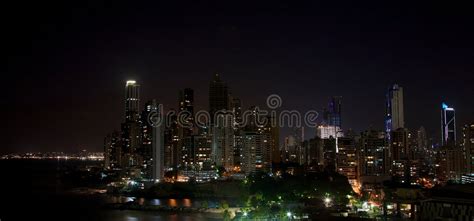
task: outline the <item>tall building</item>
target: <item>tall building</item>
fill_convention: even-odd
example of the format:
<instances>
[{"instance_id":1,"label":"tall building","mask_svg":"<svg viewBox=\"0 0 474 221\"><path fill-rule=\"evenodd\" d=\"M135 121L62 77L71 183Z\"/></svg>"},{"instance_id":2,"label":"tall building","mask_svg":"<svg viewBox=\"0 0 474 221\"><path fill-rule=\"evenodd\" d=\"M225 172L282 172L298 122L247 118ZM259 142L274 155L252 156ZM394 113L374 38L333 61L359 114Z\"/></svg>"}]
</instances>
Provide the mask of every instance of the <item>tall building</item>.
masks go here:
<instances>
[{"instance_id":1,"label":"tall building","mask_svg":"<svg viewBox=\"0 0 474 221\"><path fill-rule=\"evenodd\" d=\"M197 136L193 136L194 141L193 145L194 153L194 158L195 158L194 162L198 165L200 169L202 169L206 170L210 168L211 164L211 144L212 140L210 136L208 135L195 135Z\"/></svg>"},{"instance_id":2,"label":"tall building","mask_svg":"<svg viewBox=\"0 0 474 221\"><path fill-rule=\"evenodd\" d=\"M391 132L390 154L389 158L391 165L390 164L391 175L395 177L402 183L409 183L411 178L410 170L412 167L412 157L410 149L410 141L411 135L406 128L399 128L392 131Z\"/></svg>"},{"instance_id":3,"label":"tall building","mask_svg":"<svg viewBox=\"0 0 474 221\"><path fill-rule=\"evenodd\" d=\"M429 148L427 134L425 129L422 125L417 131L416 140L416 159L422 159L420 158L427 159L429 158Z\"/></svg>"},{"instance_id":4,"label":"tall building","mask_svg":"<svg viewBox=\"0 0 474 221\"><path fill-rule=\"evenodd\" d=\"M328 105L328 116L327 122L329 126L333 126L337 127L342 128L341 106L342 102L342 97L340 96L335 96L333 97L332 97Z\"/></svg>"},{"instance_id":5,"label":"tall building","mask_svg":"<svg viewBox=\"0 0 474 221\"><path fill-rule=\"evenodd\" d=\"M340 127L338 126L323 125L319 125L316 129L316 136L317 136L322 139L336 138L336 133L338 137L343 137L344 135Z\"/></svg>"},{"instance_id":6,"label":"tall building","mask_svg":"<svg viewBox=\"0 0 474 221\"><path fill-rule=\"evenodd\" d=\"M460 182L465 170L464 168L465 160L464 155L462 149L457 147L451 146L442 146L437 152L437 165L438 165L436 177L442 182L453 181Z\"/></svg>"},{"instance_id":7,"label":"tall building","mask_svg":"<svg viewBox=\"0 0 474 221\"><path fill-rule=\"evenodd\" d=\"M441 134L442 138L441 143L444 146L454 146L456 143L456 129L455 116L455 112L454 108L450 107L446 104L442 102L441 117Z\"/></svg>"},{"instance_id":8,"label":"tall building","mask_svg":"<svg viewBox=\"0 0 474 221\"><path fill-rule=\"evenodd\" d=\"M152 116L152 111L157 111L158 107L157 101L153 99L145 103L145 107L141 114L140 122L141 130L141 146L137 152L141 156L143 160L144 172L145 176L150 178L152 173L153 155L153 122L151 122L149 118Z\"/></svg>"},{"instance_id":9,"label":"tall building","mask_svg":"<svg viewBox=\"0 0 474 221\"><path fill-rule=\"evenodd\" d=\"M233 169L234 165L233 161L234 159L234 132L232 124L233 120L233 117L229 115L218 115L216 121L212 127L212 159L216 166L221 166L228 170Z\"/></svg>"},{"instance_id":10,"label":"tall building","mask_svg":"<svg viewBox=\"0 0 474 221\"><path fill-rule=\"evenodd\" d=\"M139 112L140 106L139 107L140 95L140 85L136 83L137 82L133 80L129 80L126 82L125 89L125 115L126 121L137 121L139 116Z\"/></svg>"},{"instance_id":11,"label":"tall building","mask_svg":"<svg viewBox=\"0 0 474 221\"><path fill-rule=\"evenodd\" d=\"M338 144L339 150L336 156L336 167L337 165L336 171L341 174L347 177L351 185L354 185L358 179L358 159L355 141L354 138L348 137L343 138L339 138Z\"/></svg>"},{"instance_id":12,"label":"tall building","mask_svg":"<svg viewBox=\"0 0 474 221\"><path fill-rule=\"evenodd\" d=\"M431 145L426 131L422 125L416 132L416 137L413 138L417 140L415 140L413 146L416 148L412 148L413 152L414 150L413 157L418 162L419 166L419 175L424 176L433 176L434 174L435 156L435 152Z\"/></svg>"},{"instance_id":13,"label":"tall building","mask_svg":"<svg viewBox=\"0 0 474 221\"><path fill-rule=\"evenodd\" d=\"M240 99L236 97L230 96L229 95L230 103L230 111L233 113L234 117L232 125L234 130L234 134L233 151L234 158L233 162L235 167L240 168L241 164L240 155L241 155L242 145L242 140L240 124L242 123L242 104Z\"/></svg>"},{"instance_id":14,"label":"tall building","mask_svg":"<svg viewBox=\"0 0 474 221\"><path fill-rule=\"evenodd\" d=\"M211 119L212 143L212 158L216 166L222 166L229 171L233 168L234 152L233 144L234 140L234 131L233 129L234 117L229 115L222 114L216 115L218 111L229 111L229 97L228 88L225 82L223 82L218 74L216 74L210 83L209 90L209 111Z\"/></svg>"},{"instance_id":15,"label":"tall building","mask_svg":"<svg viewBox=\"0 0 474 221\"><path fill-rule=\"evenodd\" d=\"M455 116L455 112L454 108L450 107L446 104L442 102L441 115L441 142L442 146L437 152L437 163L439 166L437 169L437 176L441 182L450 181L460 181L463 173L465 172L465 165L466 161L465 154L463 149L456 146L456 131Z\"/></svg>"},{"instance_id":16,"label":"tall building","mask_svg":"<svg viewBox=\"0 0 474 221\"><path fill-rule=\"evenodd\" d=\"M387 135L388 140L390 140L391 131L395 130L399 128L404 128L404 111L403 92L403 88L395 84L390 87L386 95L386 104L385 127L385 131Z\"/></svg>"},{"instance_id":17,"label":"tall building","mask_svg":"<svg viewBox=\"0 0 474 221\"><path fill-rule=\"evenodd\" d=\"M126 168L126 167L137 166L141 166L143 160L140 154L139 155L141 145L140 140L141 136L140 125L139 103L140 99L140 85L133 80L126 81L125 90L125 122L121 124L122 141L122 166Z\"/></svg>"},{"instance_id":18,"label":"tall building","mask_svg":"<svg viewBox=\"0 0 474 221\"><path fill-rule=\"evenodd\" d=\"M390 158L393 160L404 160L408 159L410 155L409 150L408 134L409 135L407 128L399 128L397 129L392 131L391 134L390 152L391 156Z\"/></svg>"},{"instance_id":19,"label":"tall building","mask_svg":"<svg viewBox=\"0 0 474 221\"><path fill-rule=\"evenodd\" d=\"M271 171L271 169L273 158L273 154L278 143L276 140L275 133L276 128L271 126L269 122L268 124L263 127L259 130L260 135L262 136L263 142L261 145L261 148L258 153L259 154L257 160L259 160L260 166L257 168L259 168L263 171L267 172Z\"/></svg>"},{"instance_id":20,"label":"tall building","mask_svg":"<svg viewBox=\"0 0 474 221\"><path fill-rule=\"evenodd\" d=\"M464 125L463 130L463 142L462 144L465 155L466 161L466 173L469 174L474 174L474 123L470 123L472 124L468 124Z\"/></svg>"},{"instance_id":21,"label":"tall building","mask_svg":"<svg viewBox=\"0 0 474 221\"><path fill-rule=\"evenodd\" d=\"M247 132L242 135L243 139L242 140L243 147L242 145L241 162L241 169L244 173L248 174L252 173L256 171L256 149L260 142L260 139L258 134L254 132Z\"/></svg>"},{"instance_id":22,"label":"tall building","mask_svg":"<svg viewBox=\"0 0 474 221\"><path fill-rule=\"evenodd\" d=\"M179 96L178 100L179 104L179 111L185 111L189 113L190 115L188 119L189 123L193 123L194 115L194 91L190 88L186 88L184 89L179 91ZM192 128L187 128L190 129L192 133Z\"/></svg>"},{"instance_id":23,"label":"tall building","mask_svg":"<svg viewBox=\"0 0 474 221\"><path fill-rule=\"evenodd\" d=\"M164 169L165 171L164 164L165 157L164 150L165 150L164 143L164 124L154 125L152 127L152 160L151 158L152 164L152 175L151 177L153 181L157 182L162 180L164 176ZM158 105L155 101L150 104L151 111L155 111L156 115L153 116L157 117L164 114L160 112L160 108L159 110ZM156 122L156 118L151 120Z\"/></svg>"},{"instance_id":24,"label":"tall building","mask_svg":"<svg viewBox=\"0 0 474 221\"><path fill-rule=\"evenodd\" d=\"M388 153L385 134L386 133L377 131L369 130L371 131L366 131L361 134L360 149L359 147L360 153L359 161L360 169L360 176L376 176L385 175L387 172L389 164L387 163Z\"/></svg>"},{"instance_id":25,"label":"tall building","mask_svg":"<svg viewBox=\"0 0 474 221\"><path fill-rule=\"evenodd\" d=\"M265 160L268 148L268 138L269 138L266 134L262 134L254 132L244 132L242 136L243 138L243 142L241 162L241 169L244 173L249 174L258 171L269 171L269 170L268 159Z\"/></svg>"},{"instance_id":26,"label":"tall building","mask_svg":"<svg viewBox=\"0 0 474 221\"><path fill-rule=\"evenodd\" d=\"M235 164L240 166L241 170L247 174L256 171L270 172L272 168L273 156L276 149L278 149L278 136L279 132L277 127L271 124L273 118L270 116L260 116L256 107L250 107L251 114L247 116L249 121L245 128L242 128L235 137L235 149L240 153L238 158L234 158L241 163ZM259 124L264 123L262 119L258 119L259 116L266 120L265 124Z\"/></svg>"},{"instance_id":27,"label":"tall building","mask_svg":"<svg viewBox=\"0 0 474 221\"><path fill-rule=\"evenodd\" d=\"M179 91L179 96L178 101L179 111L182 114L186 113L187 117L185 122L181 122L178 125L178 150L177 154L180 161L179 164L184 165L188 165L192 164L194 159L192 147L193 141L192 135L193 135L194 112L194 94L193 90L189 88L184 89Z\"/></svg>"},{"instance_id":28,"label":"tall building","mask_svg":"<svg viewBox=\"0 0 474 221\"><path fill-rule=\"evenodd\" d=\"M296 127L292 128L292 132L293 133L286 137L285 136L284 153L284 158L286 162L291 162L300 164L304 164L306 162L305 158L306 152L305 154L306 147L305 149L303 145L304 129L303 127Z\"/></svg>"},{"instance_id":29,"label":"tall building","mask_svg":"<svg viewBox=\"0 0 474 221\"><path fill-rule=\"evenodd\" d=\"M209 111L211 118L211 122L214 122L214 116L217 111L221 110L225 110L229 109L229 97L228 88L225 82L223 82L220 78L219 74L216 74L213 79L210 83L209 90Z\"/></svg>"},{"instance_id":30,"label":"tall building","mask_svg":"<svg viewBox=\"0 0 474 221\"><path fill-rule=\"evenodd\" d=\"M141 143L141 130L139 121L129 121L121 124L121 128L122 160L122 167L126 168L134 166L141 166L143 161L142 157L140 153Z\"/></svg>"},{"instance_id":31,"label":"tall building","mask_svg":"<svg viewBox=\"0 0 474 221\"><path fill-rule=\"evenodd\" d=\"M181 151L179 147L179 130L177 120L177 116L171 116L168 120L169 122L165 129L164 134L165 156L165 168L172 169L170 168L177 169L181 162L180 158L181 154Z\"/></svg>"},{"instance_id":32,"label":"tall building","mask_svg":"<svg viewBox=\"0 0 474 221\"><path fill-rule=\"evenodd\" d=\"M122 148L120 132L116 131L115 131L110 134L107 135L104 140L104 168L109 169L119 168L122 165L121 161L122 155L121 147Z\"/></svg>"},{"instance_id":33,"label":"tall building","mask_svg":"<svg viewBox=\"0 0 474 221\"><path fill-rule=\"evenodd\" d=\"M318 138L320 137L316 137L305 142L305 144L307 151L307 156L306 158L307 164L311 166L313 170L317 170L318 169L324 165L324 160L323 141L325 140Z\"/></svg>"},{"instance_id":34,"label":"tall building","mask_svg":"<svg viewBox=\"0 0 474 221\"><path fill-rule=\"evenodd\" d=\"M232 97L231 100L230 106L230 110L233 112L234 116L234 129L236 129L237 123L243 122L242 121L242 104L240 99L236 97Z\"/></svg>"},{"instance_id":35,"label":"tall building","mask_svg":"<svg viewBox=\"0 0 474 221\"><path fill-rule=\"evenodd\" d=\"M265 133L269 133L270 135L270 140L269 140L271 151L271 162L278 163L282 162L281 161L280 144L280 128L278 125L278 119L277 119L272 116L268 116L268 119L267 117L269 124L264 127ZM275 122L273 124L273 126L271 122Z\"/></svg>"},{"instance_id":36,"label":"tall building","mask_svg":"<svg viewBox=\"0 0 474 221\"><path fill-rule=\"evenodd\" d=\"M243 140L244 142L243 132L242 130L238 130L240 131L234 135L234 166L241 169L242 167L243 148Z\"/></svg>"}]
</instances>

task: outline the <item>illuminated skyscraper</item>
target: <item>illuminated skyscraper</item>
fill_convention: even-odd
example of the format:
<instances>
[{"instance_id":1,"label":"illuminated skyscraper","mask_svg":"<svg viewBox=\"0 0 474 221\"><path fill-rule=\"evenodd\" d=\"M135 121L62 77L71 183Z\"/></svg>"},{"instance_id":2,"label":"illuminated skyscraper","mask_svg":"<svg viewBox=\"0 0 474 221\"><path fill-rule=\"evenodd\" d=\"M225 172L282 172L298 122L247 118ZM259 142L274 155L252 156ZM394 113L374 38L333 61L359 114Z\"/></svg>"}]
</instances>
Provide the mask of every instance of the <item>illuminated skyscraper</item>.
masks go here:
<instances>
[{"instance_id":1,"label":"illuminated skyscraper","mask_svg":"<svg viewBox=\"0 0 474 221\"><path fill-rule=\"evenodd\" d=\"M153 122L151 121L150 117L152 117L159 111L157 101L154 99L145 103L145 107L141 114L140 122L141 130L141 146L136 154L140 155L140 157L143 161L143 170L145 177L150 178L152 177L153 169L153 160L154 156L153 152L154 138L154 134L155 130L153 126Z\"/></svg>"},{"instance_id":2,"label":"illuminated skyscraper","mask_svg":"<svg viewBox=\"0 0 474 221\"><path fill-rule=\"evenodd\" d=\"M441 117L441 136L442 138L441 143L444 147L449 145L454 146L456 143L456 131L455 116L455 112L454 108L450 107L446 104L442 102Z\"/></svg>"},{"instance_id":3,"label":"illuminated skyscraper","mask_svg":"<svg viewBox=\"0 0 474 221\"><path fill-rule=\"evenodd\" d=\"M106 169L119 168L121 165L121 160L122 154L121 149L122 147L120 133L121 132L115 131L110 134L107 135L104 140L104 168Z\"/></svg>"},{"instance_id":4,"label":"illuminated skyscraper","mask_svg":"<svg viewBox=\"0 0 474 221\"><path fill-rule=\"evenodd\" d=\"M178 157L181 165L187 165L192 163L194 158L193 153L192 147L193 143L193 139L191 136L193 135L194 107L194 94L193 90L189 88L184 89L179 91L179 96L178 101L179 111L187 118L178 118L185 121L178 125Z\"/></svg>"},{"instance_id":5,"label":"illuminated skyscraper","mask_svg":"<svg viewBox=\"0 0 474 221\"><path fill-rule=\"evenodd\" d=\"M358 172L358 164L357 160L358 160L356 145L354 137L346 137L344 138L339 138L339 142L338 146L339 150L336 156L336 164L337 166L336 171L341 174L347 177L350 184L353 186L358 178L357 170Z\"/></svg>"},{"instance_id":6,"label":"illuminated skyscraper","mask_svg":"<svg viewBox=\"0 0 474 221\"><path fill-rule=\"evenodd\" d=\"M403 88L398 86L399 85L395 84L390 87L386 95L386 107L385 126L385 130L388 140L390 140L391 131L393 131L399 128L404 128L404 111L403 92Z\"/></svg>"},{"instance_id":7,"label":"illuminated skyscraper","mask_svg":"<svg viewBox=\"0 0 474 221\"><path fill-rule=\"evenodd\" d=\"M139 96L140 86L134 80L130 80L126 82L125 91L125 122L121 124L122 148L122 167L128 167L133 166L142 165L143 161L141 154L139 154L141 132L140 127L139 100L140 100Z\"/></svg>"},{"instance_id":8,"label":"illuminated skyscraper","mask_svg":"<svg viewBox=\"0 0 474 221\"><path fill-rule=\"evenodd\" d=\"M237 123L241 123L242 121L242 104L240 99L236 97L232 97L230 101L230 109L233 113L234 115L234 129L238 129L235 126L237 126Z\"/></svg>"},{"instance_id":9,"label":"illuminated skyscraper","mask_svg":"<svg viewBox=\"0 0 474 221\"><path fill-rule=\"evenodd\" d=\"M408 159L410 155L409 153L409 149L408 136L409 134L407 129L403 128L399 128L397 129L392 131L391 134L391 144L390 142L391 152L390 150L392 160L404 160Z\"/></svg>"},{"instance_id":10,"label":"illuminated skyscraper","mask_svg":"<svg viewBox=\"0 0 474 221\"><path fill-rule=\"evenodd\" d=\"M152 174L151 178L155 181L161 181L164 176L164 158L165 160L164 153L164 123L158 123L158 118L164 113L160 113L159 105L154 100L149 104L150 111L154 113L149 116L149 121L153 124L151 125L152 135L151 143L152 145L152 160L151 158L152 166Z\"/></svg>"},{"instance_id":11,"label":"illuminated skyscraper","mask_svg":"<svg viewBox=\"0 0 474 221\"><path fill-rule=\"evenodd\" d=\"M242 134L243 142L241 162L241 167L242 171L248 174L252 173L256 171L263 171L268 172L270 168L271 160L271 149L268 141L270 138L269 134L265 133L251 132L245 132Z\"/></svg>"},{"instance_id":12,"label":"illuminated skyscraper","mask_svg":"<svg viewBox=\"0 0 474 221\"><path fill-rule=\"evenodd\" d=\"M186 111L190 113L190 117L189 120L191 121L193 120L194 112L194 91L190 88L186 88L184 89L179 91L179 111Z\"/></svg>"},{"instance_id":13,"label":"illuminated skyscraper","mask_svg":"<svg viewBox=\"0 0 474 221\"><path fill-rule=\"evenodd\" d=\"M409 138L410 134L406 128L399 128L392 131L391 134L390 152L390 157L385 159L390 160L391 164L391 174L403 183L405 182L409 182L410 175L409 171L410 167L410 155L411 151L409 149Z\"/></svg>"},{"instance_id":14,"label":"illuminated skyscraper","mask_svg":"<svg viewBox=\"0 0 474 221\"><path fill-rule=\"evenodd\" d=\"M335 96L333 97L332 97L328 105L328 124L329 126L333 126L341 128L342 126L341 108L342 98L341 96Z\"/></svg>"},{"instance_id":15,"label":"illuminated skyscraper","mask_svg":"<svg viewBox=\"0 0 474 221\"><path fill-rule=\"evenodd\" d=\"M137 82L133 80L129 80L126 82L125 91L125 115L126 121L137 121L139 116L139 104L140 98L139 93L140 89L140 85L136 83Z\"/></svg>"},{"instance_id":16,"label":"illuminated skyscraper","mask_svg":"<svg viewBox=\"0 0 474 221\"><path fill-rule=\"evenodd\" d=\"M317 136L322 139L336 138L336 132L338 137L343 137L344 135L340 127L336 126L323 125L319 125L316 129L316 136Z\"/></svg>"},{"instance_id":17,"label":"illuminated skyscraper","mask_svg":"<svg viewBox=\"0 0 474 221\"><path fill-rule=\"evenodd\" d=\"M195 162L201 169L205 169L210 165L211 161L211 144L212 140L209 135L198 135L196 136L192 136L194 141L193 142L193 146Z\"/></svg>"},{"instance_id":18,"label":"illuminated skyscraper","mask_svg":"<svg viewBox=\"0 0 474 221\"><path fill-rule=\"evenodd\" d=\"M219 115L216 121L214 126L212 128L212 150L211 157L215 165L224 167L227 170L231 170L234 165L234 131L232 126L233 118L229 115Z\"/></svg>"},{"instance_id":19,"label":"illuminated skyscraper","mask_svg":"<svg viewBox=\"0 0 474 221\"><path fill-rule=\"evenodd\" d=\"M359 158L360 162L360 176L378 176L386 174L388 170L389 165L387 161L387 154L388 150L386 142L385 133L371 130L363 132L361 136L360 148L360 154Z\"/></svg>"}]
</instances>

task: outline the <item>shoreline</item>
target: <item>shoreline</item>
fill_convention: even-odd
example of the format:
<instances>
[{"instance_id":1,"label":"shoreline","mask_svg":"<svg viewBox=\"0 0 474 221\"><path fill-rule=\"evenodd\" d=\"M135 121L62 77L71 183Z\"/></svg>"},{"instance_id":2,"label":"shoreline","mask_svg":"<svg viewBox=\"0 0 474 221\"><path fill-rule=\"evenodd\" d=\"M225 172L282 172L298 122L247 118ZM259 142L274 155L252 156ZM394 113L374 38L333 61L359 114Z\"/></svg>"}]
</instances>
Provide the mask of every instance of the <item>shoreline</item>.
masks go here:
<instances>
[{"instance_id":1,"label":"shoreline","mask_svg":"<svg viewBox=\"0 0 474 221\"><path fill-rule=\"evenodd\" d=\"M126 211L149 212L157 212L163 214L168 214L172 215L177 214L203 214L207 216L212 216L215 218L222 218L226 212L226 210L231 218L235 217L237 213L242 211L240 207L230 207L226 209L220 208L209 208L195 207L175 206L149 205L140 205L135 202L129 202L127 203L110 203L103 206L103 210L122 211Z\"/></svg>"}]
</instances>

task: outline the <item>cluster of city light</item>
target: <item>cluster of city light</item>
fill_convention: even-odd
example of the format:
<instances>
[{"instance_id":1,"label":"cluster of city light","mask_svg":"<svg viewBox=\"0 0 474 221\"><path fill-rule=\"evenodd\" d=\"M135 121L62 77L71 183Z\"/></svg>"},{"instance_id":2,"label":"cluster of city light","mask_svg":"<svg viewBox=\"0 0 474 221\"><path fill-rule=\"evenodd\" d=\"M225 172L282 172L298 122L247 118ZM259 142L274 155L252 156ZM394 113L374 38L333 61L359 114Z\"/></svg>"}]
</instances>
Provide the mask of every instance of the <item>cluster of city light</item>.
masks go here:
<instances>
[{"instance_id":1,"label":"cluster of city light","mask_svg":"<svg viewBox=\"0 0 474 221\"><path fill-rule=\"evenodd\" d=\"M0 157L0 159L24 159L45 160L51 160L55 159L60 160L81 160L96 161L100 161L104 160L104 158L103 153L97 153L93 152L84 154L72 154L58 153L54 152L52 153L35 153L15 154L11 154L5 155Z\"/></svg>"}]
</instances>

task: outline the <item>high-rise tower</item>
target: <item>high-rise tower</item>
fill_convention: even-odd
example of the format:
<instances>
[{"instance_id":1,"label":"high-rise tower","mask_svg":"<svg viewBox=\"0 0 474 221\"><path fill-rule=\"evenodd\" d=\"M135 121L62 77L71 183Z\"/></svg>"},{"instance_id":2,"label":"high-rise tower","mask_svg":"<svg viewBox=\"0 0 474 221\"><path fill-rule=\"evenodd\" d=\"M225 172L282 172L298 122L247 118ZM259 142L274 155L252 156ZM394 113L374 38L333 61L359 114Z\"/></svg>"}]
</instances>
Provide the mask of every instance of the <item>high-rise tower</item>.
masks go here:
<instances>
[{"instance_id":1,"label":"high-rise tower","mask_svg":"<svg viewBox=\"0 0 474 221\"><path fill-rule=\"evenodd\" d=\"M340 96L336 96L332 97L328 105L328 124L329 126L333 126L341 128L342 126L341 108L342 102L342 97Z\"/></svg>"},{"instance_id":2,"label":"high-rise tower","mask_svg":"<svg viewBox=\"0 0 474 221\"><path fill-rule=\"evenodd\" d=\"M403 93L403 88L396 84L390 87L386 95L386 118L385 123L386 133L389 137L390 132L399 128L404 128L404 116Z\"/></svg>"},{"instance_id":3,"label":"high-rise tower","mask_svg":"<svg viewBox=\"0 0 474 221\"><path fill-rule=\"evenodd\" d=\"M143 159L139 149L140 147L140 135L141 137L140 124L139 103L140 97L139 95L140 85L133 80L127 80L125 87L125 122L123 122L121 126L122 146L122 158L121 162L123 167L138 166L142 165Z\"/></svg>"},{"instance_id":4,"label":"high-rise tower","mask_svg":"<svg viewBox=\"0 0 474 221\"><path fill-rule=\"evenodd\" d=\"M466 173L469 174L474 174L474 123L470 123L472 124L466 124L463 128L463 139L462 144L464 152L466 156Z\"/></svg>"},{"instance_id":5,"label":"high-rise tower","mask_svg":"<svg viewBox=\"0 0 474 221\"><path fill-rule=\"evenodd\" d=\"M456 143L456 131L455 116L455 112L454 108L450 107L446 104L442 102L441 117L441 136L442 138L441 143L444 147L449 145L454 146Z\"/></svg>"},{"instance_id":6,"label":"high-rise tower","mask_svg":"<svg viewBox=\"0 0 474 221\"><path fill-rule=\"evenodd\" d=\"M125 91L125 115L126 121L137 121L139 116L139 105L140 97L139 95L140 85L136 83L137 82L133 80L129 80L126 82Z\"/></svg>"},{"instance_id":7,"label":"high-rise tower","mask_svg":"<svg viewBox=\"0 0 474 221\"><path fill-rule=\"evenodd\" d=\"M403 92L403 88L396 84L390 87L386 95L386 106L385 127L385 131L389 140L390 140L390 132L400 128L404 128L404 111Z\"/></svg>"},{"instance_id":8,"label":"high-rise tower","mask_svg":"<svg viewBox=\"0 0 474 221\"><path fill-rule=\"evenodd\" d=\"M209 92L209 111L211 118L211 122L214 122L214 115L217 111L221 110L225 110L229 109L229 98L228 89L226 83L221 80L219 74L216 74L213 79L210 83Z\"/></svg>"},{"instance_id":9,"label":"high-rise tower","mask_svg":"<svg viewBox=\"0 0 474 221\"><path fill-rule=\"evenodd\" d=\"M229 95L227 85L220 78L218 74L216 74L210 83L209 92L209 111L211 119L212 141L212 146L211 157L214 163L218 166L222 166L228 170L232 169L233 165L234 153L233 149L234 135L233 125L234 119L232 115L222 114L215 116L219 111L229 111Z\"/></svg>"}]
</instances>

